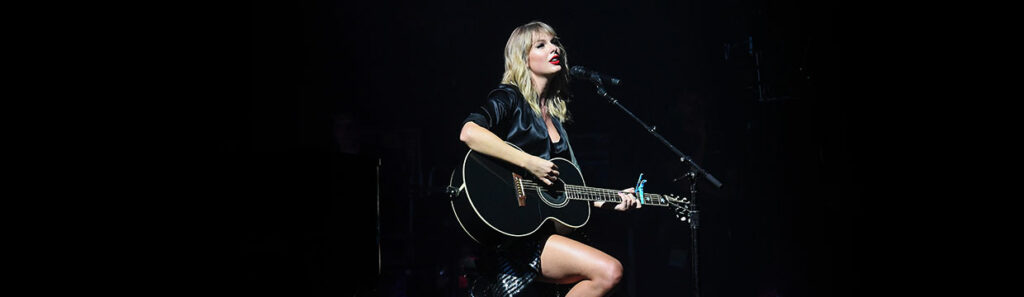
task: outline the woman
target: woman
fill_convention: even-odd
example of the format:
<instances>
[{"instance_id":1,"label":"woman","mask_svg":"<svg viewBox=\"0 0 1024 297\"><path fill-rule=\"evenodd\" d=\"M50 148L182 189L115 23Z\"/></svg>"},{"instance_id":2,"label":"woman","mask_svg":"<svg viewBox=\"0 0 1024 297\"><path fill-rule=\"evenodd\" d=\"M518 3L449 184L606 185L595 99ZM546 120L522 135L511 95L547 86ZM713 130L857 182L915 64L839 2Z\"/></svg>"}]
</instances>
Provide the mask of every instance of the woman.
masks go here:
<instances>
[{"instance_id":1,"label":"woman","mask_svg":"<svg viewBox=\"0 0 1024 297\"><path fill-rule=\"evenodd\" d=\"M498 158L526 169L542 182L549 185L558 179L559 169L549 159L559 156L577 163L562 124L569 117L565 99L569 96L566 54L553 28L541 22L531 22L515 29L508 40L505 49L505 70L501 85L490 93L482 111L470 114L464 122L460 137L473 151ZM495 250L500 271L489 292L496 295L515 295L535 280L556 284L575 284L565 296L605 296L618 284L622 274L622 265L618 260L603 252L569 237L548 231L502 244ZM623 201L617 205L605 205L601 202L595 202L594 207L613 208L620 211L641 207L629 188L619 194ZM505 142L516 144L522 152Z\"/></svg>"}]
</instances>

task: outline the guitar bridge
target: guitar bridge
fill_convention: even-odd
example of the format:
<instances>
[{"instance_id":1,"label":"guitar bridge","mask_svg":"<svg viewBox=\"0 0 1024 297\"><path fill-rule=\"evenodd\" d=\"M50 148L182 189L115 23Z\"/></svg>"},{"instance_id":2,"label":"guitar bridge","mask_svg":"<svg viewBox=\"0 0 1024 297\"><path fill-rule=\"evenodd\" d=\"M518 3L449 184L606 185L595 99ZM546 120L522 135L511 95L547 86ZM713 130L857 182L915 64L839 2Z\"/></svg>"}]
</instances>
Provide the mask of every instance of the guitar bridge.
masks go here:
<instances>
[{"instance_id":1,"label":"guitar bridge","mask_svg":"<svg viewBox=\"0 0 1024 297\"><path fill-rule=\"evenodd\" d=\"M514 189L515 193L514 194L517 198L518 206L523 207L525 206L525 201L526 197L523 184L522 183L522 176L512 172L513 178Z\"/></svg>"}]
</instances>

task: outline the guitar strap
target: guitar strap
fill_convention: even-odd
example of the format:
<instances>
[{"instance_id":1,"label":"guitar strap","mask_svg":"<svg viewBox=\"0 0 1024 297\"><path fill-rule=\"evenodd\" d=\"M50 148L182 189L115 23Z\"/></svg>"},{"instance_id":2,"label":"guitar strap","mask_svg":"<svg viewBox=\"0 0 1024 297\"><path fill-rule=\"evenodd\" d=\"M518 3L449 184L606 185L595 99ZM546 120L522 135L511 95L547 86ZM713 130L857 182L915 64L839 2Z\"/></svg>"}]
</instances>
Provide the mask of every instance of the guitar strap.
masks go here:
<instances>
[{"instance_id":1,"label":"guitar strap","mask_svg":"<svg viewBox=\"0 0 1024 297\"><path fill-rule=\"evenodd\" d=\"M563 133L562 137L566 142L570 155L571 162L579 168L580 166L577 162L576 158L575 158L571 144L567 135L567 133ZM579 169L582 170L582 168ZM563 129L564 131L564 126Z\"/></svg>"}]
</instances>

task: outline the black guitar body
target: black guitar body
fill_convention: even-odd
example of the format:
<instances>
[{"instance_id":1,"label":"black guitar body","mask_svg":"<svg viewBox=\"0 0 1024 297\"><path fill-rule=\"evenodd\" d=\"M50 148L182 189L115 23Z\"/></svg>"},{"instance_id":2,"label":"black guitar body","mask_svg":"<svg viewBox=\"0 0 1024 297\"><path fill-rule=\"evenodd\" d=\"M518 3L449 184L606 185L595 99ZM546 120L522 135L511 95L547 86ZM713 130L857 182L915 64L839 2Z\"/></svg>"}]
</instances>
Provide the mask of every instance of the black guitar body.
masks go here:
<instances>
[{"instance_id":1,"label":"black guitar body","mask_svg":"<svg viewBox=\"0 0 1024 297\"><path fill-rule=\"evenodd\" d=\"M461 227L474 241L486 245L496 245L509 238L528 236L538 231L548 220L572 228L580 228L588 222L590 215L590 201L569 199L565 194L565 184L585 186L581 172L574 164L562 158L555 158L550 160L558 166L559 178L553 186L545 186L526 170L499 159L484 155L471 150L467 154L460 169L456 169L452 175L450 186L460 189L451 202L453 211Z\"/></svg>"}]
</instances>

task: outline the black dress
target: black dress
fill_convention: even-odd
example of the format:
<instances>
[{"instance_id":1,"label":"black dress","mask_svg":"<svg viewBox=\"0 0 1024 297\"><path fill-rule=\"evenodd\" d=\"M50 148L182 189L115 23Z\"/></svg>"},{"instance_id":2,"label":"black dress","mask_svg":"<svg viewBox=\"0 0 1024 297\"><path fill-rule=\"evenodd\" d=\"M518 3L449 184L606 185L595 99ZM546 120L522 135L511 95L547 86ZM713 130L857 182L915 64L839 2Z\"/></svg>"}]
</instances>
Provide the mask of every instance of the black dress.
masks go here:
<instances>
[{"instance_id":1,"label":"black dress","mask_svg":"<svg viewBox=\"0 0 1024 297\"><path fill-rule=\"evenodd\" d=\"M527 153L546 159L560 157L569 160L578 167L570 144L563 127L556 119L553 123L561 137L559 142L552 144L545 121L532 110L516 86L503 84L491 91L485 104L481 107L481 111L470 114L463 123L472 122L489 130L504 140L515 145ZM495 249L489 250L481 259L490 263L479 266L491 266L494 273L486 274L476 281L470 291L472 296L514 296L523 292L536 278L540 270L540 255L548 236L554 233L553 227L549 221L543 228L529 236L512 239L501 244ZM567 236L579 241L585 241L582 229Z\"/></svg>"},{"instance_id":2,"label":"black dress","mask_svg":"<svg viewBox=\"0 0 1024 297\"><path fill-rule=\"evenodd\" d=\"M486 101L479 111L471 113L462 123L472 122L489 130L504 140L513 144L528 153L546 159L550 159L560 153L568 153L567 159L577 164L565 131L560 122L553 121L555 127L562 137L558 143L551 144L548 134L548 130L543 118L532 110L517 87L512 85L502 84L490 92Z\"/></svg>"}]
</instances>

